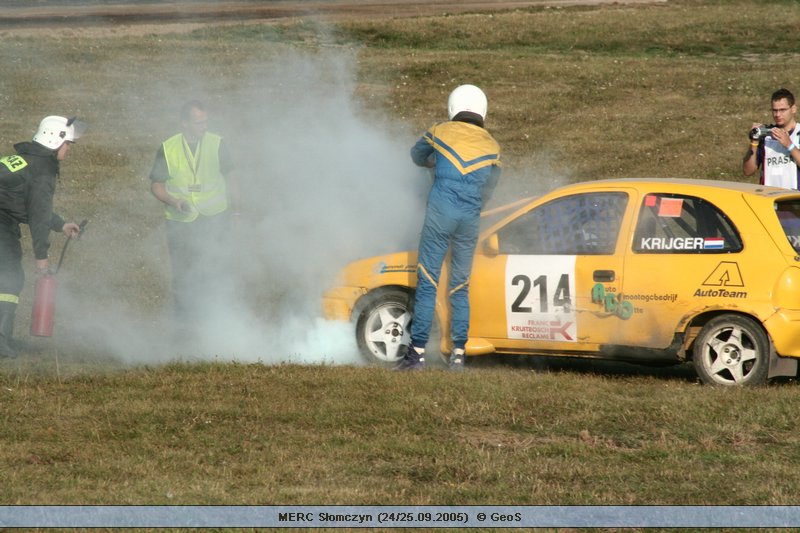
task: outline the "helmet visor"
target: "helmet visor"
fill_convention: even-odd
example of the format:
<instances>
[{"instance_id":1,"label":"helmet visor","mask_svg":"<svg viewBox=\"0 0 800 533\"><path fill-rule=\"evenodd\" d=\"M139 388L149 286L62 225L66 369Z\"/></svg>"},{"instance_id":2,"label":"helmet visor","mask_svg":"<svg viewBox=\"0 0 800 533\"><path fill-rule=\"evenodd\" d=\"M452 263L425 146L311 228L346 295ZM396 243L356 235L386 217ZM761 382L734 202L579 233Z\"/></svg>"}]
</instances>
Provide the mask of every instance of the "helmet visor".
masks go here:
<instances>
[{"instance_id":1,"label":"helmet visor","mask_svg":"<svg viewBox=\"0 0 800 533\"><path fill-rule=\"evenodd\" d=\"M75 141L83 135L88 127L88 124L84 122L79 120L75 117L72 117L67 120L67 137L65 140L73 142Z\"/></svg>"}]
</instances>

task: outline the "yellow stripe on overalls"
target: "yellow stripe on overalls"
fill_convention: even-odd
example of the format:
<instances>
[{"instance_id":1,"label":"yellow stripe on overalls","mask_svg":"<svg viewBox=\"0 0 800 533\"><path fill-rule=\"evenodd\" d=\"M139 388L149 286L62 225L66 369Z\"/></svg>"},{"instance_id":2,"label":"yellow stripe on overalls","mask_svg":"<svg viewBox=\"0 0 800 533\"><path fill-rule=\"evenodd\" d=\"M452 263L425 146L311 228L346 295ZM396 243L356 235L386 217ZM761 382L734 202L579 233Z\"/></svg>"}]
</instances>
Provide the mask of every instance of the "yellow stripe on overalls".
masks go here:
<instances>
[{"instance_id":1,"label":"yellow stripe on overalls","mask_svg":"<svg viewBox=\"0 0 800 533\"><path fill-rule=\"evenodd\" d=\"M458 291L467 286L468 286L469 281L467 281L457 286L450 291L449 294L451 296Z\"/></svg>"},{"instance_id":2,"label":"yellow stripe on overalls","mask_svg":"<svg viewBox=\"0 0 800 533\"><path fill-rule=\"evenodd\" d=\"M7 302L17 304L19 303L19 296L11 294L0 294L0 302Z\"/></svg>"},{"instance_id":3,"label":"yellow stripe on overalls","mask_svg":"<svg viewBox=\"0 0 800 533\"><path fill-rule=\"evenodd\" d=\"M420 263L418 266L418 270L422 272L422 273L428 280L433 286L438 288L438 284L427 271L424 266Z\"/></svg>"}]
</instances>

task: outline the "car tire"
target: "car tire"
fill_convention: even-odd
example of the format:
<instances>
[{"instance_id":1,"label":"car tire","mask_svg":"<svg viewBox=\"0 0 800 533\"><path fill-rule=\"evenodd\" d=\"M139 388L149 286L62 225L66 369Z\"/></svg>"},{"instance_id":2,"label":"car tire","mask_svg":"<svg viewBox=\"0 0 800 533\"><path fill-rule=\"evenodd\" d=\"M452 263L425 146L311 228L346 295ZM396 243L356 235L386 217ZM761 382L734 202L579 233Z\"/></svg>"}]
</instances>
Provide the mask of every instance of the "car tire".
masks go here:
<instances>
[{"instance_id":1,"label":"car tire","mask_svg":"<svg viewBox=\"0 0 800 533\"><path fill-rule=\"evenodd\" d=\"M402 359L410 342L410 333L412 296L404 291L396 290L388 290L370 298L358 316L356 324L356 335L358 347L363 357L369 362L390 368L396 366Z\"/></svg>"},{"instance_id":2,"label":"car tire","mask_svg":"<svg viewBox=\"0 0 800 533\"><path fill-rule=\"evenodd\" d=\"M693 361L697 374L704 383L713 385L734 386L757 386L767 382L769 366L770 342L761 325L752 319L740 315L726 314L712 319L703 327L694 344L693 353Z\"/></svg>"}]
</instances>

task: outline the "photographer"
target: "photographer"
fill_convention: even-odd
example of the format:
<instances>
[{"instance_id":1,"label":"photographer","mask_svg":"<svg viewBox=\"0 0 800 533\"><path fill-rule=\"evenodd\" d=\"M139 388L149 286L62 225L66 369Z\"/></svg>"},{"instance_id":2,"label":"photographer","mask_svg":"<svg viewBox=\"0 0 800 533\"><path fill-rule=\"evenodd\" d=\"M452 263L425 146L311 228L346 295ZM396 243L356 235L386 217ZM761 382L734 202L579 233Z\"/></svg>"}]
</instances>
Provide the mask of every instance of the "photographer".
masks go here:
<instances>
[{"instance_id":1,"label":"photographer","mask_svg":"<svg viewBox=\"0 0 800 533\"><path fill-rule=\"evenodd\" d=\"M752 176L760 166L761 168L760 184L792 189L800 189L799 170L800 160L800 131L795 116L796 112L795 97L789 90L782 88L771 94L771 110L774 124L768 125L753 123L750 135L750 147L743 160L743 172L745 176Z\"/></svg>"}]
</instances>

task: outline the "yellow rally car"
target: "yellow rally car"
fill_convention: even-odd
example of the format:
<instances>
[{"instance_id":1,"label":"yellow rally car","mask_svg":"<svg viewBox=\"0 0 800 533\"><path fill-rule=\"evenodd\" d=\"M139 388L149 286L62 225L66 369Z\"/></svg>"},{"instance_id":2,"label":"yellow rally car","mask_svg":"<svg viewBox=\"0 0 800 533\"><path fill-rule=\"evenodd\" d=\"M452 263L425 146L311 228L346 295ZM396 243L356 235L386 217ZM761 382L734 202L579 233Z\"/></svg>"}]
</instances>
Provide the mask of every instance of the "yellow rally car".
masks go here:
<instances>
[{"instance_id":1,"label":"yellow rally car","mask_svg":"<svg viewBox=\"0 0 800 533\"><path fill-rule=\"evenodd\" d=\"M568 185L535 199L528 199L505 206L500 220L484 229L479 239L470 284L471 320L467 352L469 356L495 353L607 358L651 363L692 361L698 375L706 383L729 385L757 385L774 376L796 376L800 348L800 192L744 183L696 180L653 179L649 180L605 180ZM354 321L358 346L367 358L388 366L399 362L409 341L410 308L416 283L416 252L403 252L353 262L340 273L339 286L324 293L323 307L327 319ZM449 312L446 297L440 290L436 312L441 331L449 331ZM449 352L449 337L442 334L441 351Z\"/></svg>"}]
</instances>

